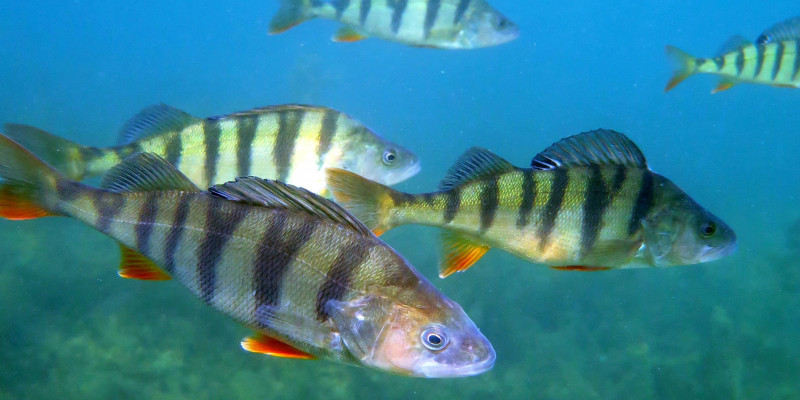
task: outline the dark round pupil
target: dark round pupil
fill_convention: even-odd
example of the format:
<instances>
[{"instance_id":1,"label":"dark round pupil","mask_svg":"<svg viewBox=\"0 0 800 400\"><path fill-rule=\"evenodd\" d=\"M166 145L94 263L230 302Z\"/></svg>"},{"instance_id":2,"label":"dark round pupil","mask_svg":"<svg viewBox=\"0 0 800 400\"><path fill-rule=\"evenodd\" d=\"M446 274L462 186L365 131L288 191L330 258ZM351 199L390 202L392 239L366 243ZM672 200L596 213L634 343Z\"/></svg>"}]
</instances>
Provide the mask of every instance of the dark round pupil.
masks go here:
<instances>
[{"instance_id":1,"label":"dark round pupil","mask_svg":"<svg viewBox=\"0 0 800 400\"><path fill-rule=\"evenodd\" d=\"M429 343L435 346L439 345L443 342L442 341L441 337L436 334L430 334L428 337L428 339Z\"/></svg>"},{"instance_id":2,"label":"dark round pupil","mask_svg":"<svg viewBox=\"0 0 800 400\"><path fill-rule=\"evenodd\" d=\"M395 157L395 155L391 153L388 153L386 157L388 161L394 161Z\"/></svg>"},{"instance_id":3,"label":"dark round pupil","mask_svg":"<svg viewBox=\"0 0 800 400\"><path fill-rule=\"evenodd\" d=\"M703 228L703 230L704 234L709 235L713 234L715 231L715 226L712 224L706 224Z\"/></svg>"}]
</instances>

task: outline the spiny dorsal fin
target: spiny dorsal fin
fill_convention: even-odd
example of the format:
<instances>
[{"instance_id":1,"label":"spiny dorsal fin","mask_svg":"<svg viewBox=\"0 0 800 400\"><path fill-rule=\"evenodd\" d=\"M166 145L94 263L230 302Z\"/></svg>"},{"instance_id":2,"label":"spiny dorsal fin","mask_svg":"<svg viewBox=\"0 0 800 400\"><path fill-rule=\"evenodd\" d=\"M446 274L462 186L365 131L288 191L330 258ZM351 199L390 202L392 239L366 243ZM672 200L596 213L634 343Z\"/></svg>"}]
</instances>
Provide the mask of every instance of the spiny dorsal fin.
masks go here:
<instances>
[{"instance_id":1,"label":"spiny dorsal fin","mask_svg":"<svg viewBox=\"0 0 800 400\"><path fill-rule=\"evenodd\" d=\"M800 40L800 17L794 17L787 20L777 23L763 32L756 40L756 44L762 45L781 41L796 40Z\"/></svg>"},{"instance_id":2,"label":"spiny dorsal fin","mask_svg":"<svg viewBox=\"0 0 800 400\"><path fill-rule=\"evenodd\" d=\"M120 130L118 144L125 145L144 138L172 131L179 131L187 126L199 121L199 119L184 112L176 108L163 104L158 104L147 107L131 118Z\"/></svg>"},{"instance_id":3,"label":"spiny dorsal fin","mask_svg":"<svg viewBox=\"0 0 800 400\"><path fill-rule=\"evenodd\" d=\"M605 165L614 165L639 168L647 168L647 164L644 156L636 145L622 133L609 130L599 129L567 137L552 145L534 157L531 163L532 168L538 170L547 170L572 166Z\"/></svg>"},{"instance_id":4,"label":"spiny dorsal fin","mask_svg":"<svg viewBox=\"0 0 800 400\"><path fill-rule=\"evenodd\" d=\"M197 192L201 191L196 185L167 161L157 155L150 153L137 153L127 158L121 163L112 168L102 179L101 188L115 192L141 192L175 190L190 192Z\"/></svg>"},{"instance_id":5,"label":"spiny dorsal fin","mask_svg":"<svg viewBox=\"0 0 800 400\"><path fill-rule=\"evenodd\" d=\"M273 113L291 111L320 111L324 110L331 111L336 111L326 107L297 104L287 104L285 105L278 105L259 107L248 110L235 112L227 114L209 117L206 119L214 121L234 117L238 117L255 116L268 113Z\"/></svg>"},{"instance_id":6,"label":"spiny dorsal fin","mask_svg":"<svg viewBox=\"0 0 800 400\"><path fill-rule=\"evenodd\" d=\"M722 56L726 54L740 49L753 44L747 39L740 35L733 35L724 42L720 47L715 55L718 56Z\"/></svg>"},{"instance_id":7,"label":"spiny dorsal fin","mask_svg":"<svg viewBox=\"0 0 800 400\"><path fill-rule=\"evenodd\" d=\"M208 190L212 195L229 200L254 205L300 211L308 214L339 223L362 234L372 236L371 230L338 204L317 195L305 189L286 184L280 181L268 180L255 177L240 177L235 181L213 186Z\"/></svg>"},{"instance_id":8,"label":"spiny dorsal fin","mask_svg":"<svg viewBox=\"0 0 800 400\"><path fill-rule=\"evenodd\" d=\"M473 147L464 153L449 170L439 185L439 190L448 190L465 183L515 170L516 168L507 161L486 149L477 147Z\"/></svg>"}]
</instances>

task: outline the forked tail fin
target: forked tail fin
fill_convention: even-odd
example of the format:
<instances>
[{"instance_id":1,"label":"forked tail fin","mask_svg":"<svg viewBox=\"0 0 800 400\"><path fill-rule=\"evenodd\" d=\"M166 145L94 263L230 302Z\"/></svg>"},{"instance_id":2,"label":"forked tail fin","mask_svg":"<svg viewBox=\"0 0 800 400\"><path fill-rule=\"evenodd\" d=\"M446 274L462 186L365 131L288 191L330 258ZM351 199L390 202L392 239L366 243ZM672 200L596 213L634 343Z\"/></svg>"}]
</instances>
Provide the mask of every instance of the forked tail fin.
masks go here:
<instances>
[{"instance_id":1,"label":"forked tail fin","mask_svg":"<svg viewBox=\"0 0 800 400\"><path fill-rule=\"evenodd\" d=\"M403 196L403 194L383 185L362 177L352 172L335 168L326 169L328 186L336 201L340 204L374 232L378 236L393 227L389 219L389 214L394 204L393 196Z\"/></svg>"},{"instance_id":2,"label":"forked tail fin","mask_svg":"<svg viewBox=\"0 0 800 400\"><path fill-rule=\"evenodd\" d=\"M66 179L55 170L46 164L20 145L7 137L0 135L0 217L13 220L31 219L58 214L50 209L57 199L56 187Z\"/></svg>"},{"instance_id":3,"label":"forked tail fin","mask_svg":"<svg viewBox=\"0 0 800 400\"><path fill-rule=\"evenodd\" d=\"M672 89L688 77L694 74L697 69L697 59L693 56L673 46L667 45L666 48L666 53L676 65L676 69L672 77L665 87L665 92L666 92Z\"/></svg>"},{"instance_id":4,"label":"forked tail fin","mask_svg":"<svg viewBox=\"0 0 800 400\"><path fill-rule=\"evenodd\" d=\"M91 154L97 153L96 149L84 146L31 126L15 124L5 124L4 134L21 145L42 160L72 180L80 181L87 177L87 162Z\"/></svg>"},{"instance_id":5,"label":"forked tail fin","mask_svg":"<svg viewBox=\"0 0 800 400\"><path fill-rule=\"evenodd\" d=\"M314 17L311 13L311 9L312 5L310 0L280 0L280 7L278 11L271 21L269 27L269 34L278 34L290 29L293 27Z\"/></svg>"}]
</instances>

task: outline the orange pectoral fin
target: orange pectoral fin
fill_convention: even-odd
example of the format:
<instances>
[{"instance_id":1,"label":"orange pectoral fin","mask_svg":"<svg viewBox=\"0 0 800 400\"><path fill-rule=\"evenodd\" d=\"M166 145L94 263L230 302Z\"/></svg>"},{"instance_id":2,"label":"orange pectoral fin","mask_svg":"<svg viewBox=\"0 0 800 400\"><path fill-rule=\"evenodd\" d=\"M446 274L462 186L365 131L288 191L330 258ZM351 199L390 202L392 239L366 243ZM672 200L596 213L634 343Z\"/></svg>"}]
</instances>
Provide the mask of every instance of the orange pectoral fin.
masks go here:
<instances>
[{"instance_id":1,"label":"orange pectoral fin","mask_svg":"<svg viewBox=\"0 0 800 400\"><path fill-rule=\"evenodd\" d=\"M157 266L149 259L134 250L120 244L122 260L119 269L119 275L124 278L144 280L163 281L172 279L169 275Z\"/></svg>"},{"instance_id":2,"label":"orange pectoral fin","mask_svg":"<svg viewBox=\"0 0 800 400\"><path fill-rule=\"evenodd\" d=\"M31 202L25 201L24 197L13 193L9 187L0 189L0 217L11 220L23 220L32 219L54 215Z\"/></svg>"},{"instance_id":3,"label":"orange pectoral fin","mask_svg":"<svg viewBox=\"0 0 800 400\"><path fill-rule=\"evenodd\" d=\"M256 334L242 340L241 345L244 350L251 352L266 354L271 356L287 358L302 359L316 359L316 357L312 355L297 349L294 347L278 340L262 334Z\"/></svg>"},{"instance_id":4,"label":"orange pectoral fin","mask_svg":"<svg viewBox=\"0 0 800 400\"><path fill-rule=\"evenodd\" d=\"M610 267L603 267L581 266L551 266L552 269L566 271L579 271L592 272L610 270Z\"/></svg>"}]
</instances>

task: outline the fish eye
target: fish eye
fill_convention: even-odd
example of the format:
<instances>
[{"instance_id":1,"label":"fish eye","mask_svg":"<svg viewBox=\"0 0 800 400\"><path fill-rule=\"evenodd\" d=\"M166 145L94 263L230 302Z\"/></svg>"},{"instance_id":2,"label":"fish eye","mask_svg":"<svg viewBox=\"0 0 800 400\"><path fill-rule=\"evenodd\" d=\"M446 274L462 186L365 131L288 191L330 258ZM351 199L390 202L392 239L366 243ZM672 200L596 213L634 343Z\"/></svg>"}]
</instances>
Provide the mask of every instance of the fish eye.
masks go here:
<instances>
[{"instance_id":1,"label":"fish eye","mask_svg":"<svg viewBox=\"0 0 800 400\"><path fill-rule=\"evenodd\" d=\"M421 335L421 339L424 346L428 349L434 352L443 350L448 344L449 340L444 330L444 327L438 326L431 326L424 330Z\"/></svg>"},{"instance_id":2,"label":"fish eye","mask_svg":"<svg viewBox=\"0 0 800 400\"><path fill-rule=\"evenodd\" d=\"M710 237L715 234L716 230L716 224L713 222L706 222L708 223L704 223L701 227L701 233L704 238L706 238Z\"/></svg>"},{"instance_id":3,"label":"fish eye","mask_svg":"<svg viewBox=\"0 0 800 400\"><path fill-rule=\"evenodd\" d=\"M498 24L499 27L501 28L505 28L508 24L508 20L504 18L501 18Z\"/></svg>"},{"instance_id":4,"label":"fish eye","mask_svg":"<svg viewBox=\"0 0 800 400\"><path fill-rule=\"evenodd\" d=\"M383 160L384 164L389 165L393 164L396 160L397 156L394 151L390 150L386 150L383 154Z\"/></svg>"}]
</instances>

